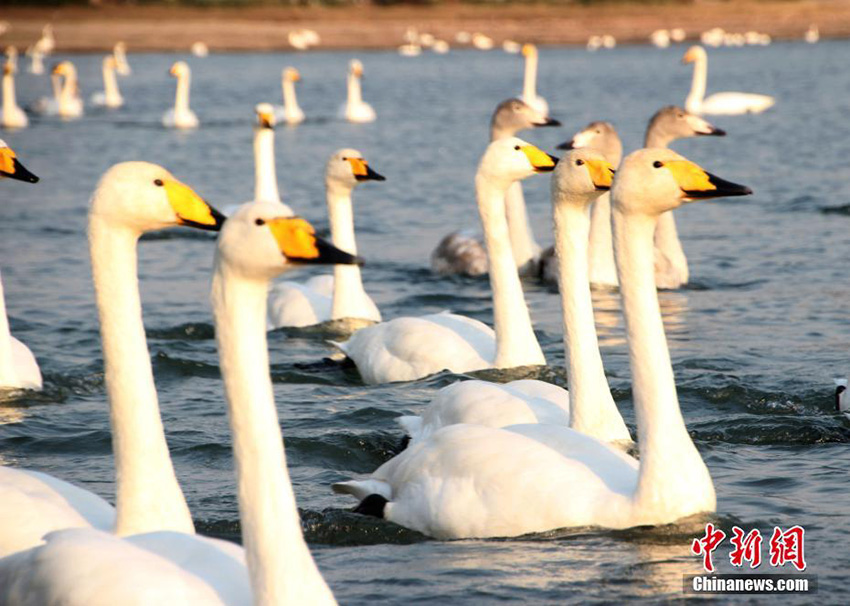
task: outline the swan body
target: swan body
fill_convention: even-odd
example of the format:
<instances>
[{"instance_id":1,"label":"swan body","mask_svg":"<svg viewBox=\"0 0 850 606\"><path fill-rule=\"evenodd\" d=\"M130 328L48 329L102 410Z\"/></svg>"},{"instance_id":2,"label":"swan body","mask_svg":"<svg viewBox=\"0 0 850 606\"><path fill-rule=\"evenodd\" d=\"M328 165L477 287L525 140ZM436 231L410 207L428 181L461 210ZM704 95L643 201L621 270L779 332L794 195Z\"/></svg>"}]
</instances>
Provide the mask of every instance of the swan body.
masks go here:
<instances>
[{"instance_id":1,"label":"swan body","mask_svg":"<svg viewBox=\"0 0 850 606\"><path fill-rule=\"evenodd\" d=\"M339 347L357 366L363 380L370 384L414 380L445 369L455 372L465 372L487 368L511 368L521 366L545 364L545 359L535 336L511 250L504 204L505 194L513 182L538 172L551 171L557 160L518 138L504 138L491 143L481 161L476 178L476 188L480 216L484 229L490 261L490 277L493 296L495 332L479 321L448 313L434 314L429 316L400 318L360 330Z\"/></svg>"},{"instance_id":2,"label":"swan body","mask_svg":"<svg viewBox=\"0 0 850 606\"><path fill-rule=\"evenodd\" d=\"M132 72L126 57L126 45L124 41L119 41L114 45L113 54L116 64L116 70L119 75L126 76L130 75Z\"/></svg>"},{"instance_id":3,"label":"swan body","mask_svg":"<svg viewBox=\"0 0 850 606\"><path fill-rule=\"evenodd\" d=\"M716 178L668 149L644 149L627 156L615 178L612 190L614 236L628 342L639 437L640 463L613 447L573 429L554 425L517 425L502 429L472 425L453 425L439 430L381 466L368 480L334 484L335 491L362 499L357 511L377 516L441 539L508 537L558 528L592 526L615 528L666 524L691 515L715 511L716 497L710 474L688 434L680 410L653 277L653 224L661 213L695 199L752 193L746 188Z\"/></svg>"},{"instance_id":4,"label":"swan body","mask_svg":"<svg viewBox=\"0 0 850 606\"><path fill-rule=\"evenodd\" d=\"M532 44L525 44L522 48L522 53L525 58L525 66L523 91L521 99L544 116L548 116L549 112L549 106L544 97L537 95L536 88L538 65L538 51L536 46Z\"/></svg>"},{"instance_id":5,"label":"swan body","mask_svg":"<svg viewBox=\"0 0 850 606\"><path fill-rule=\"evenodd\" d=\"M167 128L190 129L199 127L198 118L189 106L189 100L191 73L189 66L184 61L179 61L174 63L169 72L169 74L177 79L177 86L174 107L166 111L162 119L163 125Z\"/></svg>"},{"instance_id":6,"label":"swan body","mask_svg":"<svg viewBox=\"0 0 850 606\"><path fill-rule=\"evenodd\" d=\"M57 115L65 119L75 119L83 116L83 102L79 94L76 68L70 61L62 61L55 66L51 73L51 80L53 85L54 99L41 99L34 107L36 112L48 115ZM64 81L59 83L63 77Z\"/></svg>"},{"instance_id":7,"label":"swan body","mask_svg":"<svg viewBox=\"0 0 850 606\"><path fill-rule=\"evenodd\" d=\"M295 125L299 124L305 120L305 114L298 104L295 87L295 83L301 80L300 72L292 67L286 67L282 73L282 92L284 105L275 107L274 110L277 121L284 122L289 125Z\"/></svg>"},{"instance_id":8,"label":"swan body","mask_svg":"<svg viewBox=\"0 0 850 606\"><path fill-rule=\"evenodd\" d=\"M380 323L382 317L376 305L363 288L360 267L353 265L336 265L330 285L327 277L310 280L303 284L291 281L275 284L269 297L268 324L270 328L309 326L332 320L354 319ZM354 234L352 192L359 183L366 181L383 181L384 177L373 170L359 151L352 149L340 149L331 156L326 166L325 177L327 202L333 245L356 256L357 250Z\"/></svg>"},{"instance_id":9,"label":"swan body","mask_svg":"<svg viewBox=\"0 0 850 606\"><path fill-rule=\"evenodd\" d=\"M113 55L107 55L103 60L102 65L102 69L104 84L104 91L93 94L91 101L93 105L111 108L116 108L120 107L124 104L124 100L120 93L117 81L116 74L118 63L116 59Z\"/></svg>"},{"instance_id":10,"label":"swan body","mask_svg":"<svg viewBox=\"0 0 850 606\"><path fill-rule=\"evenodd\" d=\"M3 97L2 106L2 126L5 128L23 128L27 127L29 123L28 118L25 113L17 104L14 77L17 71L15 65L12 61L7 59L3 69L2 90Z\"/></svg>"},{"instance_id":11,"label":"swan body","mask_svg":"<svg viewBox=\"0 0 850 606\"><path fill-rule=\"evenodd\" d=\"M475 230L466 229L450 233L442 239L432 253L430 260L433 271L445 275L459 274L473 276L487 274L489 265L486 250L481 237ZM523 274L532 273L536 270L536 261L540 251L530 227L521 184L516 182L509 188L505 202L512 252L517 266ZM512 137L522 130L539 127L560 126L560 122L538 111L520 99L508 99L498 105L491 118L491 141Z\"/></svg>"},{"instance_id":12,"label":"swan body","mask_svg":"<svg viewBox=\"0 0 850 606\"><path fill-rule=\"evenodd\" d=\"M775 98L766 95L736 92L729 92L715 93L705 98L707 71L707 53L701 46L692 46L686 53L682 59L683 63L694 63L694 69L691 90L685 102L685 109L693 114L724 115L735 115L749 113L760 113L775 105Z\"/></svg>"},{"instance_id":13,"label":"swan body","mask_svg":"<svg viewBox=\"0 0 850 606\"><path fill-rule=\"evenodd\" d=\"M376 114L372 106L362 100L361 79L363 75L363 65L359 60L353 59L350 63L347 81L347 102L341 109L340 113L342 117L350 122L359 123L371 122L376 120Z\"/></svg>"},{"instance_id":14,"label":"swan body","mask_svg":"<svg viewBox=\"0 0 850 606\"><path fill-rule=\"evenodd\" d=\"M421 417L403 417L399 422L407 428L412 441L426 437L441 427L453 424L471 424L501 427L519 424L538 423L567 426L604 441L631 446L631 436L614 402L607 384L595 331L587 268L587 244L590 221L588 210L594 200L610 187L613 169L600 153L587 150L576 150L567 153L558 164L552 178L552 201L558 258L565 261L558 265L563 318L564 340L570 387L570 391L541 381L516 381L503 385L472 381L453 385L441 390Z\"/></svg>"}]
</instances>

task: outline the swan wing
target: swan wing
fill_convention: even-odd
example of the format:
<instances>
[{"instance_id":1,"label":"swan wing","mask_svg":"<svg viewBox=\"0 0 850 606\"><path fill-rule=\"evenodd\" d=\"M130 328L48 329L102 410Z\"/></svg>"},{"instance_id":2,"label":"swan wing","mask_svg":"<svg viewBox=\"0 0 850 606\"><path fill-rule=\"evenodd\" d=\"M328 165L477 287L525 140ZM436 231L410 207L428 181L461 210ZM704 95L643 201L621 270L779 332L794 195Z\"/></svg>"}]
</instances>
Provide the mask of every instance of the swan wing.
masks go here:
<instances>
[{"instance_id":1,"label":"swan wing","mask_svg":"<svg viewBox=\"0 0 850 606\"><path fill-rule=\"evenodd\" d=\"M274 285L270 290L268 305L268 323L271 328L311 326L329 320L331 316L331 298L309 287L309 285L291 281L286 281Z\"/></svg>"},{"instance_id":2,"label":"swan wing","mask_svg":"<svg viewBox=\"0 0 850 606\"><path fill-rule=\"evenodd\" d=\"M727 114L760 113L766 110L775 104L775 98L766 95L736 92L723 92L713 94L703 100L700 113L718 115Z\"/></svg>"},{"instance_id":3,"label":"swan wing","mask_svg":"<svg viewBox=\"0 0 850 606\"><path fill-rule=\"evenodd\" d=\"M28 389L40 390L43 384L42 377L39 366L34 356L29 348L23 343L15 337L11 337L12 353L12 362L15 369L15 375L17 379L17 387Z\"/></svg>"}]
</instances>

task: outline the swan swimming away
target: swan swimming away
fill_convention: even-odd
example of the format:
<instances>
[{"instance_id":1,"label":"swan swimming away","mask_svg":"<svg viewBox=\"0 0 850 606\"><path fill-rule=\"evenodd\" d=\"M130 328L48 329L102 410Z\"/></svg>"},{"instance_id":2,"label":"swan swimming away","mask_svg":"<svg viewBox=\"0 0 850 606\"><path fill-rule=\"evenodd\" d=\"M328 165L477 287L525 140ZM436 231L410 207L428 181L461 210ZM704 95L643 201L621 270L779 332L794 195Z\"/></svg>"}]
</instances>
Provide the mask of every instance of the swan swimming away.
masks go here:
<instances>
[{"instance_id":1,"label":"swan swimming away","mask_svg":"<svg viewBox=\"0 0 850 606\"><path fill-rule=\"evenodd\" d=\"M454 231L444 237L431 254L430 260L433 271L445 275L459 274L473 276L487 274L489 265L486 250L481 236L472 230ZM533 236L527 214L521 183L517 181L509 188L505 202L512 252L517 266L523 274L535 273L540 249ZM498 104L491 118L490 141L516 136L518 132L531 128L560 126L560 122L536 110L520 99L508 99Z\"/></svg>"},{"instance_id":2,"label":"swan swimming away","mask_svg":"<svg viewBox=\"0 0 850 606\"><path fill-rule=\"evenodd\" d=\"M356 512L380 517L439 539L510 537L559 528L593 526L614 529L671 523L690 515L713 512L716 508L716 497L710 474L688 433L681 414L654 281L653 225L660 214L693 200L752 193L748 188L719 179L669 149L642 149L627 156L614 178L612 197L615 248L628 342L634 404L637 414L640 462L596 439L571 429L554 425L517 425L503 429L472 425L454 425L443 428L387 462L366 480L335 483L334 490L361 499Z\"/></svg>"},{"instance_id":3,"label":"swan swimming away","mask_svg":"<svg viewBox=\"0 0 850 606\"><path fill-rule=\"evenodd\" d=\"M254 137L253 141L255 170L254 191L254 201L263 201L275 203L281 206L284 213L291 216L295 214L290 207L281 201L276 173L275 140L274 129L276 122L273 105L266 103L259 103L255 107ZM233 214L241 205L227 205L222 212L227 216Z\"/></svg>"},{"instance_id":4,"label":"swan swimming away","mask_svg":"<svg viewBox=\"0 0 850 606\"><path fill-rule=\"evenodd\" d=\"M0 560L0 603L11 603L7 591L14 592L29 574L17 566L39 556L45 534L74 527L113 532L120 536L166 530L185 535L195 532L191 517L176 478L164 435L141 314L136 265L136 245L143 232L182 224L203 229L218 229L222 217L162 167L139 162L115 165L103 176L93 196L89 216L89 238L96 298L100 320L117 481L115 510L97 495L42 473L0 467L0 516L16 523L5 525L0 536L0 556L20 552L17 560ZM86 558L71 550L72 544L56 534L57 546L77 554L80 566ZM35 586L25 585L34 592L31 603L39 603ZM171 543L165 538L163 549Z\"/></svg>"},{"instance_id":5,"label":"swan swimming away","mask_svg":"<svg viewBox=\"0 0 850 606\"><path fill-rule=\"evenodd\" d=\"M274 109L276 119L280 122L284 122L290 125L295 125L299 124L305 120L305 114L298 104L296 94L295 83L302 79L298 70L292 67L285 67L282 73L282 86L283 106L276 106Z\"/></svg>"},{"instance_id":6,"label":"swan swimming away","mask_svg":"<svg viewBox=\"0 0 850 606\"><path fill-rule=\"evenodd\" d=\"M724 115L733 115L749 113L760 113L775 105L775 98L766 95L736 92L721 92L705 97L707 74L707 53L701 46L695 45L688 49L682 59L682 63L694 63L694 69L691 89L685 101L685 108L693 114Z\"/></svg>"},{"instance_id":7,"label":"swan swimming away","mask_svg":"<svg viewBox=\"0 0 850 606\"><path fill-rule=\"evenodd\" d=\"M171 128L190 129L199 127L198 118L189 106L189 100L191 73L189 65L182 61L178 61L173 64L168 73L177 79L177 86L174 107L166 111L162 120L164 127Z\"/></svg>"},{"instance_id":8,"label":"swan swimming away","mask_svg":"<svg viewBox=\"0 0 850 606\"><path fill-rule=\"evenodd\" d=\"M610 195L603 195L595 204L592 210L589 244L589 267L591 283L598 287L616 287L618 283L614 258L610 216ZM725 132L709 123L702 118L675 106L666 106L654 114L648 125L644 141L645 147L667 148L676 139L704 136L725 136ZM656 283L659 288L667 289L678 288L687 283L689 279L687 260L679 240L672 212L663 214L659 219L655 235L656 255ZM619 163L622 152L622 145L615 128L608 122L593 122L558 148L593 148L601 152L614 163ZM551 248L541 256L541 275L545 282L553 283L557 282L557 263Z\"/></svg>"},{"instance_id":9,"label":"swan swimming away","mask_svg":"<svg viewBox=\"0 0 850 606\"><path fill-rule=\"evenodd\" d=\"M536 91L536 87L538 67L538 50L536 46L532 44L524 44L522 48L522 53L525 58L525 63L523 92L521 98L523 101L545 116L549 114L549 106L547 101L543 97L538 95Z\"/></svg>"},{"instance_id":10,"label":"swan swimming away","mask_svg":"<svg viewBox=\"0 0 850 606\"><path fill-rule=\"evenodd\" d=\"M495 331L480 321L446 312L419 317L404 317L361 329L346 342L336 344L356 365L364 382L370 384L415 380L446 369L458 373L491 368L509 368L545 364L545 358L534 333L519 277L512 255L504 204L505 194L513 182L540 172L551 172L558 160L519 138L504 138L491 143L482 157L475 180L479 212L485 236L489 257Z\"/></svg>"},{"instance_id":11,"label":"swan swimming away","mask_svg":"<svg viewBox=\"0 0 850 606\"><path fill-rule=\"evenodd\" d=\"M304 283L285 281L273 286L270 293L268 309L268 326L272 329L284 327L306 327L334 320L381 321L380 311L363 288L360 268L356 265L335 265L333 276L317 276ZM335 247L356 255L358 250L355 241L352 196L354 188L360 183L367 181L385 181L384 177L373 170L359 151L352 149L341 149L334 153L328 161L325 173L326 194L332 241Z\"/></svg>"},{"instance_id":12,"label":"swan swimming away","mask_svg":"<svg viewBox=\"0 0 850 606\"><path fill-rule=\"evenodd\" d=\"M29 123L28 118L25 113L17 104L14 78L17 71L14 61L8 60L4 63L2 86L3 101L2 108L2 126L5 128L23 128L27 127Z\"/></svg>"},{"instance_id":13,"label":"swan swimming away","mask_svg":"<svg viewBox=\"0 0 850 606\"><path fill-rule=\"evenodd\" d=\"M102 72L104 84L104 91L96 93L92 96L91 101L93 105L111 108L116 108L120 107L124 104L124 100L120 92L116 76L116 72L118 64L116 58L112 55L108 55L103 58L102 65Z\"/></svg>"},{"instance_id":14,"label":"swan swimming away","mask_svg":"<svg viewBox=\"0 0 850 606\"><path fill-rule=\"evenodd\" d=\"M376 121L376 114L373 108L367 103L362 100L361 81L363 74L363 65L358 59L352 59L349 66L349 71L347 79L347 101L342 107L340 111L340 116L350 122L361 123Z\"/></svg>"},{"instance_id":15,"label":"swan swimming away","mask_svg":"<svg viewBox=\"0 0 850 606\"><path fill-rule=\"evenodd\" d=\"M478 381L459 382L441 390L420 417L401 417L398 421L408 432L412 443L429 436L442 427L461 423L501 427L525 423L540 423L566 426L604 441L615 442L626 447L632 444L630 434L613 400L605 376L595 330L587 267L587 244L590 221L588 210L594 200L610 187L613 169L600 153L589 150L570 151L559 161L552 178L552 205L559 262L565 350L570 387L569 392L543 381L529 380L515 381L502 385Z\"/></svg>"}]
</instances>

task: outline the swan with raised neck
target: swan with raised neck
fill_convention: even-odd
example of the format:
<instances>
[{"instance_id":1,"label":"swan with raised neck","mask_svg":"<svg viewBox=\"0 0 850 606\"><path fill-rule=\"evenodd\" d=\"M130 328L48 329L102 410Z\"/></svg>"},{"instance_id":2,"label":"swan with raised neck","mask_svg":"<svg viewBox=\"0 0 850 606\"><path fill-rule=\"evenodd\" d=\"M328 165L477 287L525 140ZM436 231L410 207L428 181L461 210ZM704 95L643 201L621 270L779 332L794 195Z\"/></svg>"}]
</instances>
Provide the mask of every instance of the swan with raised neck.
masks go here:
<instances>
[{"instance_id":1,"label":"swan with raised neck","mask_svg":"<svg viewBox=\"0 0 850 606\"><path fill-rule=\"evenodd\" d=\"M15 64L11 59L7 59L4 65L2 83L2 92L3 96L2 109L2 126L5 128L23 128L27 127L29 123L28 118L25 113L17 104L14 78L17 71Z\"/></svg>"},{"instance_id":2,"label":"swan with raised neck","mask_svg":"<svg viewBox=\"0 0 850 606\"><path fill-rule=\"evenodd\" d=\"M169 74L177 79L177 83L174 106L165 113L163 117L163 124L165 127L186 129L195 128L199 126L198 118L190 108L189 103L190 93L191 71L187 63L183 61L176 61L169 70Z\"/></svg>"}]
</instances>

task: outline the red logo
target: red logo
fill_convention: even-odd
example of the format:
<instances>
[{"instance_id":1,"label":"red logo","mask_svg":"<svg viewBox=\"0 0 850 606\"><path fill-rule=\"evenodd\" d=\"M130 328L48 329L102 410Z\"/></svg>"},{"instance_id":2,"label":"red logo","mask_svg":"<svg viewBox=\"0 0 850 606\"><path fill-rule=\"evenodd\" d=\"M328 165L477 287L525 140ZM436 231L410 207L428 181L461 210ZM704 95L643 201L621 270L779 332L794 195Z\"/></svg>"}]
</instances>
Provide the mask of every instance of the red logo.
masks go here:
<instances>
[{"instance_id":1,"label":"red logo","mask_svg":"<svg viewBox=\"0 0 850 606\"><path fill-rule=\"evenodd\" d=\"M775 527L770 540L770 565L777 567L790 563L799 571L805 570L806 566L804 554L804 530L800 525L796 525L783 532L779 527Z\"/></svg>"},{"instance_id":2,"label":"red logo","mask_svg":"<svg viewBox=\"0 0 850 606\"><path fill-rule=\"evenodd\" d=\"M734 548L730 553L730 561L733 566L742 567L744 561L749 562L750 568L757 568L761 563L761 550L762 538L758 529L753 529L749 533L745 533L741 528L734 526L731 541Z\"/></svg>"},{"instance_id":3,"label":"red logo","mask_svg":"<svg viewBox=\"0 0 850 606\"><path fill-rule=\"evenodd\" d=\"M709 572L714 572L714 566L711 557L712 552L721 544L726 536L726 533L719 529L716 529L712 523L707 523L705 531L705 536L700 539L694 539L692 543L691 550L695 555L703 555L703 567Z\"/></svg>"}]
</instances>

